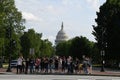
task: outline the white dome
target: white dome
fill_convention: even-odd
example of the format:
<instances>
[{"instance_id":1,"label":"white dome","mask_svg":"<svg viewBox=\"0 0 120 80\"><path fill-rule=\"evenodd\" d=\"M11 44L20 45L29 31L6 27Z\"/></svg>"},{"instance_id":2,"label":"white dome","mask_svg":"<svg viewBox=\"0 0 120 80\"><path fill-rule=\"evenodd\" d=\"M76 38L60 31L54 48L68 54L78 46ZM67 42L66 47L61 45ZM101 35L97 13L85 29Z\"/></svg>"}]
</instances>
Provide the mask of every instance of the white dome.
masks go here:
<instances>
[{"instance_id":1,"label":"white dome","mask_svg":"<svg viewBox=\"0 0 120 80\"><path fill-rule=\"evenodd\" d=\"M56 45L61 42L64 41L68 40L68 37L63 29L63 22L61 28L61 29L58 33L56 37L56 41L55 39Z\"/></svg>"}]
</instances>

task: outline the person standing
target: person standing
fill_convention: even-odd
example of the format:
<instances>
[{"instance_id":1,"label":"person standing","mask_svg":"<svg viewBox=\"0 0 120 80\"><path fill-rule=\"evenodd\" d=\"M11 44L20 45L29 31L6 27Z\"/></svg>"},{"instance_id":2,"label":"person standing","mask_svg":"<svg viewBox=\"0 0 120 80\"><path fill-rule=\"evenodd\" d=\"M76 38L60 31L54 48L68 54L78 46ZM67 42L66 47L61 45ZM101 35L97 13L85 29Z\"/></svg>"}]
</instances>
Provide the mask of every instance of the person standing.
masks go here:
<instances>
[{"instance_id":1,"label":"person standing","mask_svg":"<svg viewBox=\"0 0 120 80\"><path fill-rule=\"evenodd\" d=\"M87 57L85 57L82 64L83 64L83 70L85 74L88 74L88 61Z\"/></svg>"},{"instance_id":2,"label":"person standing","mask_svg":"<svg viewBox=\"0 0 120 80\"><path fill-rule=\"evenodd\" d=\"M45 60L44 64L45 62L45 73L48 73L48 62L49 64L48 59L46 56Z\"/></svg>"},{"instance_id":3,"label":"person standing","mask_svg":"<svg viewBox=\"0 0 120 80\"><path fill-rule=\"evenodd\" d=\"M30 72L31 73L35 72L34 71L34 59L31 57L29 60Z\"/></svg>"},{"instance_id":4,"label":"person standing","mask_svg":"<svg viewBox=\"0 0 120 80\"><path fill-rule=\"evenodd\" d=\"M62 72L65 73L66 65L66 58L64 56L62 59Z\"/></svg>"},{"instance_id":5,"label":"person standing","mask_svg":"<svg viewBox=\"0 0 120 80\"><path fill-rule=\"evenodd\" d=\"M39 72L40 60L39 58L36 58L35 63L35 72L39 73L37 72Z\"/></svg>"},{"instance_id":6,"label":"person standing","mask_svg":"<svg viewBox=\"0 0 120 80\"><path fill-rule=\"evenodd\" d=\"M72 57L70 55L67 59L67 67L68 71L66 72L71 73L71 61Z\"/></svg>"},{"instance_id":7,"label":"person standing","mask_svg":"<svg viewBox=\"0 0 120 80\"><path fill-rule=\"evenodd\" d=\"M45 58L43 57L42 56L40 66L42 74L44 71L44 65L45 63L44 62Z\"/></svg>"},{"instance_id":8,"label":"person standing","mask_svg":"<svg viewBox=\"0 0 120 80\"><path fill-rule=\"evenodd\" d=\"M55 68L55 72L58 72L58 57L55 58L55 64L54 62Z\"/></svg>"},{"instance_id":9,"label":"person standing","mask_svg":"<svg viewBox=\"0 0 120 80\"><path fill-rule=\"evenodd\" d=\"M53 63L53 59L51 57L49 60L49 65L50 73L52 73Z\"/></svg>"},{"instance_id":10,"label":"person standing","mask_svg":"<svg viewBox=\"0 0 120 80\"><path fill-rule=\"evenodd\" d=\"M29 58L27 58L25 62L25 74L29 73L28 72L29 62Z\"/></svg>"},{"instance_id":11,"label":"person standing","mask_svg":"<svg viewBox=\"0 0 120 80\"><path fill-rule=\"evenodd\" d=\"M79 71L79 60L80 59L76 58L74 63L75 73L77 74Z\"/></svg>"},{"instance_id":12,"label":"person standing","mask_svg":"<svg viewBox=\"0 0 120 80\"><path fill-rule=\"evenodd\" d=\"M25 60L22 56L22 71L24 74L25 70Z\"/></svg>"},{"instance_id":13,"label":"person standing","mask_svg":"<svg viewBox=\"0 0 120 80\"><path fill-rule=\"evenodd\" d=\"M88 73L91 74L92 74L92 63L91 58L87 57L88 63Z\"/></svg>"},{"instance_id":14,"label":"person standing","mask_svg":"<svg viewBox=\"0 0 120 80\"><path fill-rule=\"evenodd\" d=\"M17 61L17 74L20 73L22 73L22 56L20 56Z\"/></svg>"}]
</instances>

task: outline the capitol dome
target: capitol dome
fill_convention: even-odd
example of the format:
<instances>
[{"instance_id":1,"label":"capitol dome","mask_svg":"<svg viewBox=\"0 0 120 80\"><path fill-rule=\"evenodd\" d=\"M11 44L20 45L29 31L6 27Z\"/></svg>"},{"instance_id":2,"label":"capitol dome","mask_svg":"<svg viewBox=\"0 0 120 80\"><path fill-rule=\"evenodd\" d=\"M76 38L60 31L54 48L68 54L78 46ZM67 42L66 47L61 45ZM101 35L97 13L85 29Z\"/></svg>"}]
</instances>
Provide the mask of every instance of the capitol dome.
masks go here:
<instances>
[{"instance_id":1,"label":"capitol dome","mask_svg":"<svg viewBox=\"0 0 120 80\"><path fill-rule=\"evenodd\" d=\"M68 40L68 37L63 29L63 23L62 21L61 29L57 34L55 42L56 45L61 42L64 41Z\"/></svg>"}]
</instances>

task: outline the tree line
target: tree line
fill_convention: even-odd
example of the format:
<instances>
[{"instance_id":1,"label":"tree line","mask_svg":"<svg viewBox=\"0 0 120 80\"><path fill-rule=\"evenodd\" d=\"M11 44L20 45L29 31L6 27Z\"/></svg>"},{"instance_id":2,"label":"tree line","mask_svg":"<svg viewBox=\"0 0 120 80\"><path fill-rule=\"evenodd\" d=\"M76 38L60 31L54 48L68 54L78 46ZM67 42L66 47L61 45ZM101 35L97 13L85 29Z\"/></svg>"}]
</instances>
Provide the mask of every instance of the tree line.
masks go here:
<instances>
[{"instance_id":1,"label":"tree line","mask_svg":"<svg viewBox=\"0 0 120 80\"><path fill-rule=\"evenodd\" d=\"M94 62L97 58L100 58L98 51L98 48L96 47L96 43L88 40L86 37L80 36L81 37L77 36L67 41L64 41L60 43L56 46L56 54L60 56L72 56L74 58L79 58L81 61L83 58L83 56L87 56L93 58ZM99 62L99 60L95 61L98 62Z\"/></svg>"}]
</instances>

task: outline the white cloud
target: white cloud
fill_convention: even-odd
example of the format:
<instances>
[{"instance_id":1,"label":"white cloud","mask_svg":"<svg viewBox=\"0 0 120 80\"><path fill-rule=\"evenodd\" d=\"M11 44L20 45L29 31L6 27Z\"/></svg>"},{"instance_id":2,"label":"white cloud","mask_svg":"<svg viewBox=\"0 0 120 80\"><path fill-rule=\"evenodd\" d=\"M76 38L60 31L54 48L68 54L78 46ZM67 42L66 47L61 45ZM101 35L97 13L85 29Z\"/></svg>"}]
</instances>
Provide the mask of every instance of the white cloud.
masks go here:
<instances>
[{"instance_id":1,"label":"white cloud","mask_svg":"<svg viewBox=\"0 0 120 80\"><path fill-rule=\"evenodd\" d=\"M48 5L46 8L48 12L56 13L54 12L56 12L55 8L51 5Z\"/></svg>"},{"instance_id":2,"label":"white cloud","mask_svg":"<svg viewBox=\"0 0 120 80\"><path fill-rule=\"evenodd\" d=\"M65 6L69 7L70 6L76 6L74 7L79 6L79 8L81 3L80 0L62 0L62 4Z\"/></svg>"},{"instance_id":3,"label":"white cloud","mask_svg":"<svg viewBox=\"0 0 120 80\"><path fill-rule=\"evenodd\" d=\"M38 17L31 13L26 12L22 12L23 18L24 18L28 21L41 21L43 20L38 18Z\"/></svg>"},{"instance_id":4,"label":"white cloud","mask_svg":"<svg viewBox=\"0 0 120 80\"><path fill-rule=\"evenodd\" d=\"M69 0L62 0L62 4L65 5L71 4L71 1Z\"/></svg>"},{"instance_id":5,"label":"white cloud","mask_svg":"<svg viewBox=\"0 0 120 80\"><path fill-rule=\"evenodd\" d=\"M44 10L49 13L54 15L58 15L56 16L63 14L65 10L60 7L57 7L56 9L56 7L52 5L49 5L45 7Z\"/></svg>"},{"instance_id":6,"label":"white cloud","mask_svg":"<svg viewBox=\"0 0 120 80\"><path fill-rule=\"evenodd\" d=\"M92 8L98 11L100 4L99 0L86 0L88 4L90 4Z\"/></svg>"}]
</instances>

